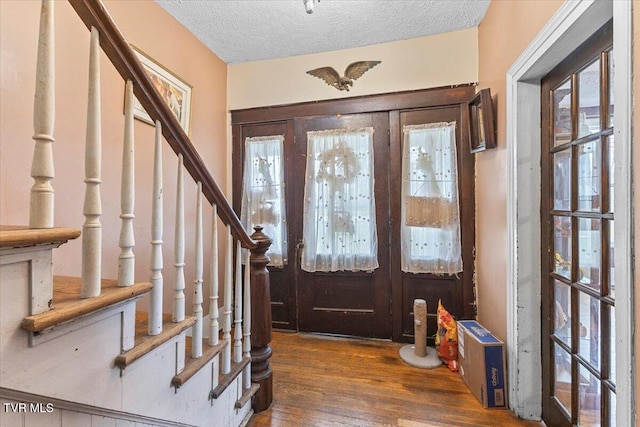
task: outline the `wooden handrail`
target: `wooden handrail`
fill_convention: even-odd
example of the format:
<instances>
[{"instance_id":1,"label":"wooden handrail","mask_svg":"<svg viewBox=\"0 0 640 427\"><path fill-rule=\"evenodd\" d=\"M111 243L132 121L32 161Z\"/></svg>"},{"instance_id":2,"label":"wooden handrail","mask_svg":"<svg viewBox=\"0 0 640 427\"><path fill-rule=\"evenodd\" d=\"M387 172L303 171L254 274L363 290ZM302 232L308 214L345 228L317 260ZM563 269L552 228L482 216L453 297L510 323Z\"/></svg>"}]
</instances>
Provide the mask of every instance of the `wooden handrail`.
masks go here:
<instances>
[{"instance_id":1,"label":"wooden handrail","mask_svg":"<svg viewBox=\"0 0 640 427\"><path fill-rule=\"evenodd\" d=\"M203 161L179 123L151 82L130 45L100 0L69 0L71 5L89 30L93 27L97 28L100 34L100 46L116 69L125 81L130 80L134 82L134 94L154 122L159 120L162 124L162 134L176 154L182 154L184 159L184 166L196 182L202 182L202 191L207 200L218 207L218 215L225 224L230 226L233 236L240 241L243 248L254 249L258 248L258 242L251 239L218 185L206 167Z\"/></svg>"}]
</instances>

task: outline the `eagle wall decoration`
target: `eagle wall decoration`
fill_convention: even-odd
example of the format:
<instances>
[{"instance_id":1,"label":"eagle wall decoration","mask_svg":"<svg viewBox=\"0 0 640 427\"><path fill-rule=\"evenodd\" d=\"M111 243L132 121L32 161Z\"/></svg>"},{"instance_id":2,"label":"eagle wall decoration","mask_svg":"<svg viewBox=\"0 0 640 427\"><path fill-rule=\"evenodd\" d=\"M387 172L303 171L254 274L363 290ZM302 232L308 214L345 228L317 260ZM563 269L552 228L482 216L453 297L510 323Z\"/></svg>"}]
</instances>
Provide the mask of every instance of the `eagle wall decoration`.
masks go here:
<instances>
[{"instance_id":1,"label":"eagle wall decoration","mask_svg":"<svg viewBox=\"0 0 640 427\"><path fill-rule=\"evenodd\" d=\"M382 62L380 61L359 61L352 63L346 67L345 74L344 76L340 76L338 72L332 67L323 67L307 71L307 74L317 77L325 81L329 85L334 87L339 90L343 91L344 90L349 91L351 86L353 85L353 81L362 76L365 72Z\"/></svg>"}]
</instances>

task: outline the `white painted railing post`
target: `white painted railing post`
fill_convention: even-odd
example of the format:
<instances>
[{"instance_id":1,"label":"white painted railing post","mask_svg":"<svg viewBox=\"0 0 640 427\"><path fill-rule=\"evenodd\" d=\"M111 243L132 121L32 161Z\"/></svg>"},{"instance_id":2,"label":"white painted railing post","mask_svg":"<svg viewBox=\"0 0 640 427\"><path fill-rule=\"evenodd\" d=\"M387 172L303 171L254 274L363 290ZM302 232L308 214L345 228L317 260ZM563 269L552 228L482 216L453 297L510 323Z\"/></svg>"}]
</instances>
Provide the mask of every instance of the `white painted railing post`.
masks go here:
<instances>
[{"instance_id":1,"label":"white painted railing post","mask_svg":"<svg viewBox=\"0 0 640 427\"><path fill-rule=\"evenodd\" d=\"M195 276L194 285L193 308L193 316L197 319L196 323L192 326L192 342L191 358L198 358L202 356L203 333L203 297L202 293L203 275L203 232L202 209L202 183L198 181L197 188L196 222L195 255Z\"/></svg>"},{"instance_id":2,"label":"white painted railing post","mask_svg":"<svg viewBox=\"0 0 640 427\"><path fill-rule=\"evenodd\" d=\"M217 204L212 204L212 225L210 271L210 293L209 297L210 313L209 333L208 344L212 346L219 344L219 306L218 308L219 292L218 263L219 259L218 242L218 229ZM217 387L219 381L220 363L220 355L214 356L213 371L213 375L212 382L213 388Z\"/></svg>"},{"instance_id":3,"label":"white painted railing post","mask_svg":"<svg viewBox=\"0 0 640 427\"><path fill-rule=\"evenodd\" d=\"M219 297L218 258L218 228L217 205L213 203L212 224L211 251L210 276L210 285L209 306L210 312L209 337L208 342L210 346L217 345L219 342L219 314L218 301Z\"/></svg>"},{"instance_id":4,"label":"white painted railing post","mask_svg":"<svg viewBox=\"0 0 640 427\"><path fill-rule=\"evenodd\" d=\"M155 128L154 164L153 177L152 204L152 239L151 243L152 247L151 258L151 281L153 287L150 293L150 305L148 323L148 335L158 335L162 330L162 309L163 277L162 273L163 265L162 247L163 241L163 191L162 168L162 126L160 121L155 121Z\"/></svg>"},{"instance_id":5,"label":"white painted railing post","mask_svg":"<svg viewBox=\"0 0 640 427\"><path fill-rule=\"evenodd\" d=\"M89 69L89 80L85 158L85 192L83 213L85 217L82 235L82 274L81 297L88 298L100 295L101 281L101 261L102 227L100 222L101 208L101 196L100 192L101 178L101 117L100 94L100 58L99 33L96 28L92 26L91 35Z\"/></svg>"},{"instance_id":6,"label":"white painted railing post","mask_svg":"<svg viewBox=\"0 0 640 427\"><path fill-rule=\"evenodd\" d=\"M55 119L55 51L54 28L54 0L43 0L41 7L40 24L37 59L36 80L34 102L34 134L32 138L35 142L31 171L31 176L35 181L30 191L30 205L29 228L54 228L54 190L50 182L54 177L53 143L54 139L53 135Z\"/></svg>"},{"instance_id":7,"label":"white painted railing post","mask_svg":"<svg viewBox=\"0 0 640 427\"><path fill-rule=\"evenodd\" d=\"M119 257L118 270L118 286L130 286L134 284L135 268L135 255L133 251L135 244L135 239L133 225L134 218L135 182L134 130L133 103L133 82L128 80L125 87L125 114L122 171L121 190L121 228L119 242L119 246L121 250Z\"/></svg>"},{"instance_id":8,"label":"white painted railing post","mask_svg":"<svg viewBox=\"0 0 640 427\"><path fill-rule=\"evenodd\" d=\"M184 191L183 168L183 156L179 153L178 158L176 201L175 236L175 275L174 293L173 308L172 312L173 322L182 322L185 318L185 293L184 295L185 283L184 271L185 263L184 208Z\"/></svg>"},{"instance_id":9,"label":"white painted railing post","mask_svg":"<svg viewBox=\"0 0 640 427\"><path fill-rule=\"evenodd\" d=\"M240 363L242 360L242 350L243 352L242 341L243 332L242 329L242 305L243 301L242 296L242 268L241 245L238 240L236 250L236 263L235 286L235 291L234 306L235 310L234 317L234 346L233 359L234 363Z\"/></svg>"},{"instance_id":10,"label":"white painted railing post","mask_svg":"<svg viewBox=\"0 0 640 427\"><path fill-rule=\"evenodd\" d=\"M231 335L232 291L233 286L232 285L233 278L232 274L233 258L233 238L231 232L231 227L227 225L227 247L225 263L224 305L223 339L227 344L223 351L222 370L222 374L229 374L231 367Z\"/></svg>"},{"instance_id":11,"label":"white painted railing post","mask_svg":"<svg viewBox=\"0 0 640 427\"><path fill-rule=\"evenodd\" d=\"M244 331L243 335L244 357L249 358L251 357L251 338L250 340L251 332L251 300L250 277L250 251L246 249L244 280L244 320L243 327ZM245 368L243 376L244 376L244 389L249 389L251 386L251 362Z\"/></svg>"}]
</instances>

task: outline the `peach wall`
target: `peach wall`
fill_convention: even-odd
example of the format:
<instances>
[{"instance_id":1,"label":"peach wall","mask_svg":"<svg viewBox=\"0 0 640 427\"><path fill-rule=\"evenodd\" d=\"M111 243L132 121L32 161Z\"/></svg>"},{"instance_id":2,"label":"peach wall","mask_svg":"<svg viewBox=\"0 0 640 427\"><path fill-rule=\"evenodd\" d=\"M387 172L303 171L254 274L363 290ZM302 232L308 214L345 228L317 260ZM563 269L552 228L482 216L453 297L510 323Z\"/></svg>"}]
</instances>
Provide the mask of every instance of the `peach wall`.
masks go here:
<instances>
[{"instance_id":1,"label":"peach wall","mask_svg":"<svg viewBox=\"0 0 640 427\"><path fill-rule=\"evenodd\" d=\"M506 72L558 9L563 2L558 0L550 0L545 2L522 0L517 2L511 1L493 1L479 27L479 88L490 88L497 113L496 117L498 133L497 148L476 154L476 252L478 315L478 320L503 339L507 339L506 291L507 254L506 181L507 172L506 127Z\"/></svg>"},{"instance_id":2,"label":"peach wall","mask_svg":"<svg viewBox=\"0 0 640 427\"><path fill-rule=\"evenodd\" d=\"M226 64L213 54L190 33L154 2L137 0L127 2L107 0L105 5L129 41L193 86L192 119L191 133L193 142L209 169L222 187L226 187ZM27 224L31 158L33 150L33 131L32 116L40 1L0 1L1 102L0 189L0 224ZM54 152L56 177L53 182L56 194L55 225L81 228L84 221L82 210L84 189L83 178L83 160L86 116L89 32L67 2L54 2L56 30L56 116ZM117 278L120 177L122 151L124 82L102 54L102 172L103 278ZM149 279L151 184L154 128L137 120L135 124L136 152L136 186L135 227L137 267L136 280L145 281ZM173 224L175 201L176 157L165 142L164 153L164 222L165 310L169 307L173 277ZM56 274L80 275L80 241L73 241L54 252ZM192 235L195 216L195 186L189 177L185 184L187 236ZM191 262L186 269L187 284L193 281L193 266ZM192 237L187 245L187 259L193 259ZM205 212L205 223L210 230L210 212Z\"/></svg>"},{"instance_id":3,"label":"peach wall","mask_svg":"<svg viewBox=\"0 0 640 427\"><path fill-rule=\"evenodd\" d=\"M478 61L477 38L477 27L454 32L351 49L263 61L229 65L229 78L228 91L229 109L235 109L375 94L476 82ZM379 60L383 62L355 81L350 91L339 91L315 77L308 75L305 71L324 66L332 66L342 74L349 63L360 60Z\"/></svg>"}]
</instances>

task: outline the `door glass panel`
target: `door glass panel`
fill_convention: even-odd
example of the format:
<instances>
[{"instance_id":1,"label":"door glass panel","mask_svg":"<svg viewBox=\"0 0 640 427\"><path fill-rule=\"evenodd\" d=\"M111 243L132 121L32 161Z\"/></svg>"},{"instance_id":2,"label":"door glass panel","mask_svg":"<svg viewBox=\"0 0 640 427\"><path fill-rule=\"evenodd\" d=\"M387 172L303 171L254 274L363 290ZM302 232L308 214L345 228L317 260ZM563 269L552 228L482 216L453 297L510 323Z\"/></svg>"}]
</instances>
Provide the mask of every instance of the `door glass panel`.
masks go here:
<instances>
[{"instance_id":1,"label":"door glass panel","mask_svg":"<svg viewBox=\"0 0 640 427\"><path fill-rule=\"evenodd\" d=\"M579 83L578 94L578 138L600 131L600 61L595 61L578 74Z\"/></svg>"},{"instance_id":2,"label":"door glass panel","mask_svg":"<svg viewBox=\"0 0 640 427\"><path fill-rule=\"evenodd\" d=\"M614 82L615 66L614 62L613 49L608 54L608 62L609 66L608 73L609 97L609 117L608 126L613 128L614 124Z\"/></svg>"},{"instance_id":3,"label":"door glass panel","mask_svg":"<svg viewBox=\"0 0 640 427\"><path fill-rule=\"evenodd\" d=\"M579 371L578 423L581 427L586 426L601 426L601 421L600 409L601 407L601 382L581 365Z\"/></svg>"},{"instance_id":4,"label":"door glass panel","mask_svg":"<svg viewBox=\"0 0 640 427\"><path fill-rule=\"evenodd\" d=\"M572 233L571 218L563 216L554 216L554 245L555 249L554 260L554 271L570 280L571 278L571 268L572 256L571 239Z\"/></svg>"},{"instance_id":5,"label":"door glass panel","mask_svg":"<svg viewBox=\"0 0 640 427\"><path fill-rule=\"evenodd\" d=\"M595 368L600 370L600 351L601 347L600 324L600 302L596 299L580 291L579 299L580 337L579 354Z\"/></svg>"},{"instance_id":6,"label":"door glass panel","mask_svg":"<svg viewBox=\"0 0 640 427\"><path fill-rule=\"evenodd\" d=\"M599 141L593 141L577 146L578 166L578 209L582 211L599 211L601 202L601 169Z\"/></svg>"},{"instance_id":7,"label":"door glass panel","mask_svg":"<svg viewBox=\"0 0 640 427\"><path fill-rule=\"evenodd\" d=\"M555 396L567 413L571 414L571 402L572 398L571 379L571 356L562 347L557 344L554 344L555 364L555 373L554 390Z\"/></svg>"},{"instance_id":8,"label":"door glass panel","mask_svg":"<svg viewBox=\"0 0 640 427\"><path fill-rule=\"evenodd\" d=\"M334 130L307 132L307 159L304 198L303 240L304 246L302 257L301 268L307 272L324 271L370 271L378 267L373 170L373 128L349 131L340 129Z\"/></svg>"},{"instance_id":9,"label":"door glass panel","mask_svg":"<svg viewBox=\"0 0 640 427\"><path fill-rule=\"evenodd\" d=\"M554 174L554 210L570 210L571 194L571 149L569 148L553 154Z\"/></svg>"},{"instance_id":10,"label":"door glass panel","mask_svg":"<svg viewBox=\"0 0 640 427\"><path fill-rule=\"evenodd\" d=\"M610 412L609 413L609 425L612 426L616 426L616 394L612 391L611 390L607 390L609 403Z\"/></svg>"},{"instance_id":11,"label":"door glass panel","mask_svg":"<svg viewBox=\"0 0 640 427\"><path fill-rule=\"evenodd\" d=\"M611 135L606 138L608 146L608 160L607 158L608 166L608 180L609 186L608 190L609 194L609 212L613 212L614 208L614 154L615 150L614 137L615 136Z\"/></svg>"},{"instance_id":12,"label":"door glass panel","mask_svg":"<svg viewBox=\"0 0 640 427\"><path fill-rule=\"evenodd\" d=\"M579 237L578 244L578 281L591 287L599 290L600 286L601 270L601 240L600 219L579 218L578 223L578 233Z\"/></svg>"},{"instance_id":13,"label":"door glass panel","mask_svg":"<svg viewBox=\"0 0 640 427\"><path fill-rule=\"evenodd\" d=\"M463 271L461 252L460 227L458 197L455 122L443 123L403 126L402 188L401 235L401 267L403 272L418 273L453 274Z\"/></svg>"},{"instance_id":14,"label":"door glass panel","mask_svg":"<svg viewBox=\"0 0 640 427\"><path fill-rule=\"evenodd\" d=\"M283 146L284 136L272 136L245 138L245 159L243 177L243 190L241 212L241 219L247 230L252 230L254 226L261 225L264 233L272 239L272 243L266 255L270 258L270 266L281 267L287 262L287 245L283 161Z\"/></svg>"},{"instance_id":15,"label":"door glass panel","mask_svg":"<svg viewBox=\"0 0 640 427\"><path fill-rule=\"evenodd\" d=\"M609 249L609 258L608 262L609 266L609 296L615 299L615 257L614 234L614 220L610 221L607 221L609 229L609 243L608 241Z\"/></svg>"},{"instance_id":16,"label":"door glass panel","mask_svg":"<svg viewBox=\"0 0 640 427\"><path fill-rule=\"evenodd\" d=\"M615 310L615 306L610 306L609 309L610 338L609 347L609 356L610 370L609 379L612 383L616 384L616 353L615 349L616 343L616 333Z\"/></svg>"},{"instance_id":17,"label":"door glass panel","mask_svg":"<svg viewBox=\"0 0 640 427\"><path fill-rule=\"evenodd\" d=\"M555 297L554 320L554 332L558 338L564 342L569 348L571 345L571 321L570 317L571 313L571 287L557 280L555 282Z\"/></svg>"},{"instance_id":18,"label":"door glass panel","mask_svg":"<svg viewBox=\"0 0 640 427\"><path fill-rule=\"evenodd\" d=\"M553 91L554 128L554 145L560 145L571 141L572 135L571 112L571 80L568 80Z\"/></svg>"}]
</instances>

